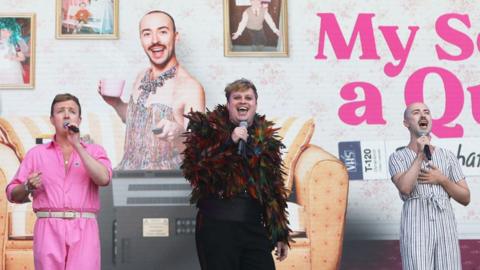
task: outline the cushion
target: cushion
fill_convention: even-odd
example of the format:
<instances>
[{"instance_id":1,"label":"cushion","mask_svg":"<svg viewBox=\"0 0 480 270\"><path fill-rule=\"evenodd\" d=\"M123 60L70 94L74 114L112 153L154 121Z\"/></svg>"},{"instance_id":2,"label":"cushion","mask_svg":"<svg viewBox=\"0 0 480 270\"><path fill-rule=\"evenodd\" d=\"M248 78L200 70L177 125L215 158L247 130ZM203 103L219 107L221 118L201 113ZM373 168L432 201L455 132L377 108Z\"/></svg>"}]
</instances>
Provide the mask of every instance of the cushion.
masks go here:
<instances>
[{"instance_id":1,"label":"cushion","mask_svg":"<svg viewBox=\"0 0 480 270\"><path fill-rule=\"evenodd\" d=\"M31 116L33 117L17 116L10 117L4 117L0 123L3 127L9 131L13 142L17 147L16 151L17 151L21 154L20 156L22 160L26 152L30 149L35 145L35 138L40 135L45 133L50 134L54 133L54 129L50 123L49 117Z\"/></svg>"},{"instance_id":2,"label":"cushion","mask_svg":"<svg viewBox=\"0 0 480 270\"><path fill-rule=\"evenodd\" d=\"M6 147L11 149L17 157L18 160L22 159L25 152L22 143L16 134L15 130L14 129L9 122L5 119L0 117L0 144L2 144Z\"/></svg>"},{"instance_id":3,"label":"cushion","mask_svg":"<svg viewBox=\"0 0 480 270\"><path fill-rule=\"evenodd\" d=\"M103 146L107 151L108 155L114 166L119 163L123 155L124 135L124 125L117 115L100 115L92 113L82 115L82 121L80 131L83 138L87 133L93 141ZM13 115L0 118L0 131L5 130L0 135L0 143L2 143L2 134L8 134L14 144L14 148L22 159L26 152L34 146L36 138L44 138L54 133L54 129L48 116L19 116Z\"/></svg>"}]
</instances>

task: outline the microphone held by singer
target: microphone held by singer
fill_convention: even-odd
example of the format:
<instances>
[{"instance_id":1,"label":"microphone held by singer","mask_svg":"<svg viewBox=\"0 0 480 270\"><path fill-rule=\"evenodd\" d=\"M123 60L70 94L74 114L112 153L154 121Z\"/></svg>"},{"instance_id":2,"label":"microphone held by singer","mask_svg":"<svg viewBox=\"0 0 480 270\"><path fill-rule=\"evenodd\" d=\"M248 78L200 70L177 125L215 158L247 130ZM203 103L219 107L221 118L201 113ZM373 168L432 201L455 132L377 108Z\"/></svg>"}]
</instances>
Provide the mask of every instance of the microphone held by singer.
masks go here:
<instances>
[{"instance_id":1,"label":"microphone held by singer","mask_svg":"<svg viewBox=\"0 0 480 270\"><path fill-rule=\"evenodd\" d=\"M425 145L423 149L423 151L428 161L431 161L432 159L431 153L429 145ZM420 132L419 135L422 136L429 136L429 133L427 132Z\"/></svg>"},{"instance_id":2,"label":"microphone held by singer","mask_svg":"<svg viewBox=\"0 0 480 270\"><path fill-rule=\"evenodd\" d=\"M79 132L79 128L75 126L70 125L69 122L64 122L63 124L64 128L68 128L71 131L75 133L78 133Z\"/></svg>"},{"instance_id":3,"label":"microphone held by singer","mask_svg":"<svg viewBox=\"0 0 480 270\"><path fill-rule=\"evenodd\" d=\"M245 141L242 139L240 139L238 145L238 149L237 154L242 156L245 150ZM239 126L239 127L243 127L247 128L248 126L248 122L246 121L240 121Z\"/></svg>"},{"instance_id":4,"label":"microphone held by singer","mask_svg":"<svg viewBox=\"0 0 480 270\"><path fill-rule=\"evenodd\" d=\"M431 161L432 159L431 153L429 145L425 145L423 150L425 155L426 156L428 161Z\"/></svg>"}]
</instances>

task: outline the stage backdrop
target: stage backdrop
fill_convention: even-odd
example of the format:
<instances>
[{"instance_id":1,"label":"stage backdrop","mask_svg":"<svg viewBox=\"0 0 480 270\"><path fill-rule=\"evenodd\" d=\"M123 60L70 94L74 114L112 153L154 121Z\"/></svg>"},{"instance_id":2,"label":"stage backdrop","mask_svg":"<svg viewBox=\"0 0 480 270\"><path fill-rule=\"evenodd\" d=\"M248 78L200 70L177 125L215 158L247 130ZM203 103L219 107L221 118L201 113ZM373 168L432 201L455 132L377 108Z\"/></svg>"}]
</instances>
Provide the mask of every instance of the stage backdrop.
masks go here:
<instances>
[{"instance_id":1,"label":"stage backdrop","mask_svg":"<svg viewBox=\"0 0 480 270\"><path fill-rule=\"evenodd\" d=\"M177 55L181 63L205 87L207 108L225 102L223 90L227 83L242 77L251 79L259 88L259 111L270 116L314 117L316 126L311 142L338 156L345 162L351 177L348 206L346 239L398 239L401 200L388 175L387 158L392 151L408 142L408 132L402 124L405 103L424 100L430 106L434 120L433 143L447 147L457 154L464 167L473 200L467 208L454 204L461 239L480 239L480 148L478 143L480 116L480 6L474 1L354 1L315 0L288 1L288 27L282 31L288 35L288 57L224 57L224 21L222 0L177 1L173 0L119 1L119 39L69 40L55 39L55 1L13 0L1 0L2 13L36 13L35 89L0 90L0 116L25 115L48 115L51 100L56 93L69 92L78 96L86 113L94 112L107 127L114 113L110 107L106 106L97 92L98 81L103 78L124 78L128 85L123 95L126 100L136 74L149 64L139 42L138 23L143 14L154 9L165 9L175 18L180 37L177 47ZM116 145L105 142L106 149L113 155Z\"/></svg>"}]
</instances>

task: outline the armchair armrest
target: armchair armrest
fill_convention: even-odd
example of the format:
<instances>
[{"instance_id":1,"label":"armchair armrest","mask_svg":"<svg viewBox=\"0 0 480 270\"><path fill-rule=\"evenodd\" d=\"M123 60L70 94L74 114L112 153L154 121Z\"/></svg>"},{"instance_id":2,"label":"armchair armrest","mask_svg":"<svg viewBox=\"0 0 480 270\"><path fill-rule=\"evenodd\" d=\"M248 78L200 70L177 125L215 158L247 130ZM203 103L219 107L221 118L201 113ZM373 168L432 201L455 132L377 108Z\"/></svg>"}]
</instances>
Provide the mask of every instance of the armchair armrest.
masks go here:
<instances>
[{"instance_id":1,"label":"armchair armrest","mask_svg":"<svg viewBox=\"0 0 480 270\"><path fill-rule=\"evenodd\" d=\"M343 239L344 233L348 194L348 175L346 169L341 161L318 146L312 145L308 145L300 157L295 168L295 181L297 189L297 197L298 203L304 206L306 213L306 229L307 237L311 244L311 269L339 269L341 260Z\"/></svg>"},{"instance_id":2,"label":"armchair armrest","mask_svg":"<svg viewBox=\"0 0 480 270\"><path fill-rule=\"evenodd\" d=\"M7 236L7 215L8 209L7 200L5 192L2 192L2 194L0 194L0 254L1 258L0 263L0 269L5 269L5 259L4 261L5 253L5 243L7 239L6 234ZM0 167L0 189L5 190L6 184L7 182L6 177Z\"/></svg>"}]
</instances>

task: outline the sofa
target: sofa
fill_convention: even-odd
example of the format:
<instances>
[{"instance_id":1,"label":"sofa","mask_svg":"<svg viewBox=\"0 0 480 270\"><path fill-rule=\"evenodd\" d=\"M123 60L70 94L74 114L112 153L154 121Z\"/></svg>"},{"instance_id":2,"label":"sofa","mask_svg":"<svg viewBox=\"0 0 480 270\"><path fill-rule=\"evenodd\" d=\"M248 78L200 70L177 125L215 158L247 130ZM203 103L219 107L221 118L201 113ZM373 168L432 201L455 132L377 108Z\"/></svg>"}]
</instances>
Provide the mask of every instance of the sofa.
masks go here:
<instances>
[{"instance_id":1,"label":"sofa","mask_svg":"<svg viewBox=\"0 0 480 270\"><path fill-rule=\"evenodd\" d=\"M289 207L289 219L293 233L293 241L287 259L281 262L275 261L278 270L296 269L340 269L348 193L348 175L345 167L341 161L320 147L309 143L315 128L313 119L286 117L273 120L281 127L279 133L287 147L283 157L287 174L285 183L291 192ZM23 269L33 269L32 234L35 219L30 203L19 205L10 203L6 200L5 192L1 192L0 200L0 269L10 270ZM0 187L3 191L14 174L25 154L35 143L35 139L49 137L53 132L47 116L16 116L0 116ZM89 138L105 147L113 163L117 164L122 156L124 127L117 116L111 115L88 114L83 116L81 128L82 136L88 134Z\"/></svg>"}]
</instances>

